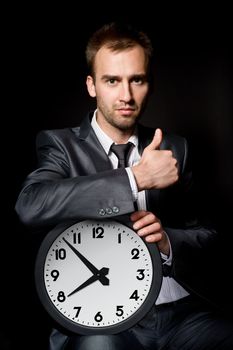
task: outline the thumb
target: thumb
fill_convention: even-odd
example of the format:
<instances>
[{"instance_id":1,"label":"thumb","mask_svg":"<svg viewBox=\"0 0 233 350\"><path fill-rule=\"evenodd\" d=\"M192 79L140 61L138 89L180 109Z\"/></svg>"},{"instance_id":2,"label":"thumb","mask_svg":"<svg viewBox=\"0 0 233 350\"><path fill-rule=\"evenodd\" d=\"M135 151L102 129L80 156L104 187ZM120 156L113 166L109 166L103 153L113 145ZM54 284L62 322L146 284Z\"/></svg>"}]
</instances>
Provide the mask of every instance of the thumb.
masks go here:
<instances>
[{"instance_id":1,"label":"thumb","mask_svg":"<svg viewBox=\"0 0 233 350\"><path fill-rule=\"evenodd\" d=\"M153 139L149 145L148 144L147 149L152 150L158 149L162 141L163 134L162 136L162 130L158 128L155 131L155 133Z\"/></svg>"}]
</instances>

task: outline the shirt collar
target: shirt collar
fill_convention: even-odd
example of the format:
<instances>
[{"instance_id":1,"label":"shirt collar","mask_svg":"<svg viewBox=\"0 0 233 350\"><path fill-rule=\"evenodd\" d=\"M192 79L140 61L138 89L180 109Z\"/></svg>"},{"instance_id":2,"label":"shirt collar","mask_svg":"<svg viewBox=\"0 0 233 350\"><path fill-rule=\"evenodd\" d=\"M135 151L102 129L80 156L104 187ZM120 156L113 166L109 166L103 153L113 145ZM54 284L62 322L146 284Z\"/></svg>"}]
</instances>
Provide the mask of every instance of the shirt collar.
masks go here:
<instances>
[{"instance_id":1,"label":"shirt collar","mask_svg":"<svg viewBox=\"0 0 233 350\"><path fill-rule=\"evenodd\" d=\"M97 122L96 115L97 110L95 110L91 123L93 129L96 135L102 146L107 154L109 154L110 148L114 141L102 130ZM136 127L134 134L129 137L128 142L132 142L137 148L138 144L138 140L137 129Z\"/></svg>"}]
</instances>

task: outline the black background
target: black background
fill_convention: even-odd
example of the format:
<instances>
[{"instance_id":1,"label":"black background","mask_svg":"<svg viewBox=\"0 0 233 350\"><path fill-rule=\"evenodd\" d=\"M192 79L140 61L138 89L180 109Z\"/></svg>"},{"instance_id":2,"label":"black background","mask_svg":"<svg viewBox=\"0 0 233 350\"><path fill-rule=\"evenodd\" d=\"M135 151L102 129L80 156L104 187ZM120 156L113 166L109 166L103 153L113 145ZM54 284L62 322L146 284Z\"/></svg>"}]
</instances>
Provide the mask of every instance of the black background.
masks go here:
<instances>
[{"instance_id":1,"label":"black background","mask_svg":"<svg viewBox=\"0 0 233 350\"><path fill-rule=\"evenodd\" d=\"M156 3L149 5L145 2L139 5L116 2L83 7L64 5L45 6L39 5L7 8L3 13L4 20L3 37L3 79L2 140L2 186L4 215L2 222L5 227L2 231L1 242L2 275L1 280L2 321L0 347L4 349L12 349L20 345L25 349L44 349L50 324L36 297L33 276L34 260L38 245L37 236L20 224L14 211L15 202L24 178L36 166L35 137L38 131L45 128L57 128L77 125L90 109L94 107L94 103L87 94L85 84L86 69L84 53L86 42L92 32L104 23L119 18L128 20L141 26L151 37L155 50L155 72L154 90L144 116L143 123L150 126L158 126L165 130L179 133L188 139L193 157L194 174L198 190L202 196L200 205L221 233L222 243L215 257L220 266L216 271L216 283L223 283L219 275L224 275L224 287L228 289L232 278L232 216L233 198L232 194L233 162L232 119L233 115L232 96L233 89L232 70L232 21L229 8L226 4L206 6L196 4L170 6L166 3L163 8ZM37 339L33 346L29 338ZM229 299L229 309L233 301Z\"/></svg>"}]
</instances>

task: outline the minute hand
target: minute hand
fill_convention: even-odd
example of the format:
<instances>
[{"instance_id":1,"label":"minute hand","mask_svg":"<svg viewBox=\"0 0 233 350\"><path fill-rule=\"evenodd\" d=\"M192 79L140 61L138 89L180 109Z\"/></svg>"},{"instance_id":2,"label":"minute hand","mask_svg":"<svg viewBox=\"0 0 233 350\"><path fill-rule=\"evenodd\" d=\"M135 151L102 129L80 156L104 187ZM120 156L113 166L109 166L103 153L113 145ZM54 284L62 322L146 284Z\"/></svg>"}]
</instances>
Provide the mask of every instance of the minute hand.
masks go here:
<instances>
[{"instance_id":1,"label":"minute hand","mask_svg":"<svg viewBox=\"0 0 233 350\"><path fill-rule=\"evenodd\" d=\"M87 267L93 274L97 275L99 272L99 270L88 260L75 248L64 238L63 239L65 242L73 251Z\"/></svg>"}]
</instances>

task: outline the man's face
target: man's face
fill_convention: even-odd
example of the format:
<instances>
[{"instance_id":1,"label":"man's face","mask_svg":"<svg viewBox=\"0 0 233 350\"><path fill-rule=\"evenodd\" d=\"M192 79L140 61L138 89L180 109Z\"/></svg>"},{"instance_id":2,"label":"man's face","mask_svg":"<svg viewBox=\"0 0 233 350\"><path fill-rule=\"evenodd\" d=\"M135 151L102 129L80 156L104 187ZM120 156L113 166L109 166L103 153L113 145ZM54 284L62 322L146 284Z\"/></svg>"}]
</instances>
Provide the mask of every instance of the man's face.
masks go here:
<instances>
[{"instance_id":1,"label":"man's face","mask_svg":"<svg viewBox=\"0 0 233 350\"><path fill-rule=\"evenodd\" d=\"M92 97L96 97L97 101L97 119L100 124L106 131L110 128L114 128L123 131L128 131L133 129L136 122L140 115L145 104L148 92L149 86L147 78L147 66L144 52L142 47L138 45L127 50L114 52L106 47L102 47L97 53L94 66L95 76L95 80L90 76L87 77L87 86L89 93Z\"/></svg>"}]
</instances>

